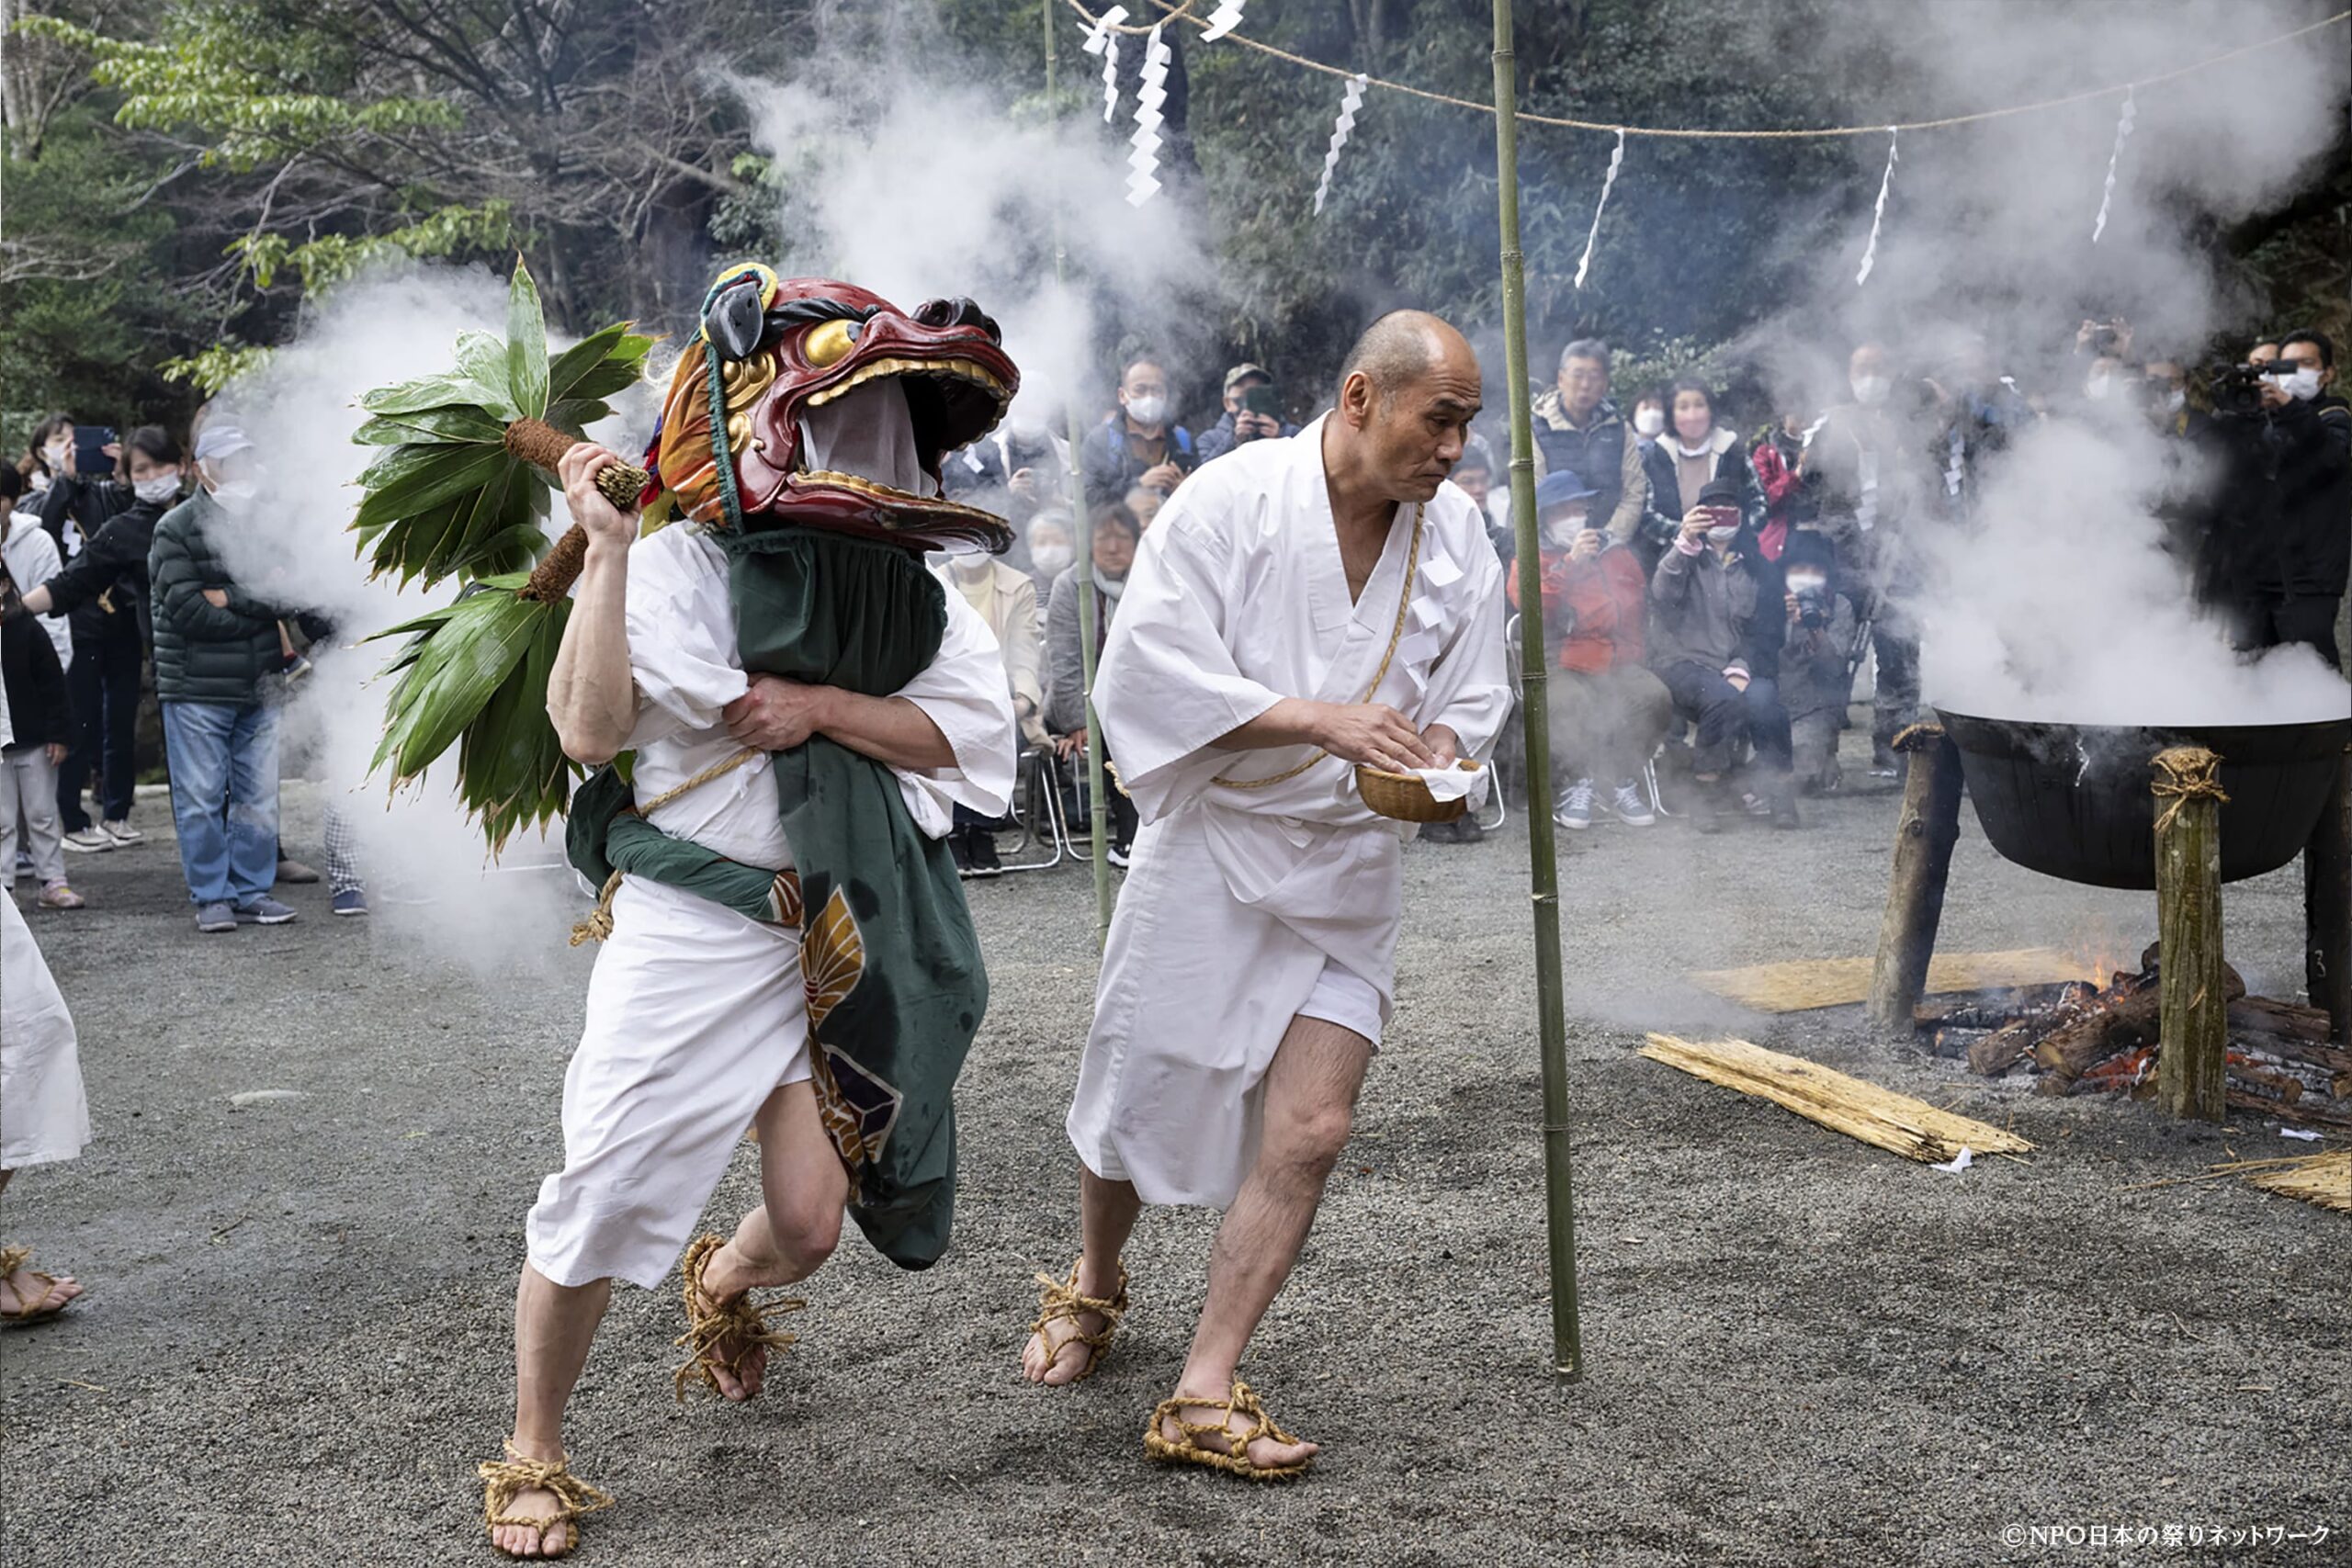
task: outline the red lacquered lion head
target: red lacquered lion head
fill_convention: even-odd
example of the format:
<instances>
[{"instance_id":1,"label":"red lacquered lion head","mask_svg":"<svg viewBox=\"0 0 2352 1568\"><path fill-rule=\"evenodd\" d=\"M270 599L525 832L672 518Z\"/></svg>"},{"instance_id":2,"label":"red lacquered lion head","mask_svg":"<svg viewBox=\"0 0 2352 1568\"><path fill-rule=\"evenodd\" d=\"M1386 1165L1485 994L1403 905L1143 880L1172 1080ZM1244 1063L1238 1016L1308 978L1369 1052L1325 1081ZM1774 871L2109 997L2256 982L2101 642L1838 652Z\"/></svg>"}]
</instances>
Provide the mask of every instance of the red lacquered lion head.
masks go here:
<instances>
[{"instance_id":1,"label":"red lacquered lion head","mask_svg":"<svg viewBox=\"0 0 2352 1568\"><path fill-rule=\"evenodd\" d=\"M831 279L778 279L767 268L751 264L724 271L705 302L703 331L674 370L651 455L659 483L674 491L684 513L703 523L723 523L725 513L710 419L710 364L715 355L725 393L727 447L743 516L763 514L924 548L1006 548L1012 534L1003 519L937 495L941 459L995 428L1020 384L1018 369L1002 350L998 325L968 299L931 300L906 313L870 291ZM812 423L842 416L842 400L859 389L887 380L903 391L920 476L913 490L814 465L804 438Z\"/></svg>"}]
</instances>

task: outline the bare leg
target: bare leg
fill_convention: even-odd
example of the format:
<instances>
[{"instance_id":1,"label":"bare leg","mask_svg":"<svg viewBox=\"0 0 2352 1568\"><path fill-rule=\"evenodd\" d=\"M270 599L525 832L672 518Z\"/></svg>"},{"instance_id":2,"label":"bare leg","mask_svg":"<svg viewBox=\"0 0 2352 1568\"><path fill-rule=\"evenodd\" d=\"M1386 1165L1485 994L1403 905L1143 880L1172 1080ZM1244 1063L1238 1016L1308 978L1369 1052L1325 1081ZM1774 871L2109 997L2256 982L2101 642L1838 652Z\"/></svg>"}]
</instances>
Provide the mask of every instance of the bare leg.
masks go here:
<instances>
[{"instance_id":1,"label":"bare leg","mask_svg":"<svg viewBox=\"0 0 2352 1568\"><path fill-rule=\"evenodd\" d=\"M1311 1226L1329 1175L1349 1134L1356 1098L1372 1055L1371 1042L1332 1022L1302 1017L1294 1020L1268 1070L1264 1087L1263 1130L1257 1161L1218 1229L1211 1258L1206 1303L1176 1393L1221 1400L1227 1397L1243 1348L1292 1269ZM1271 1466L1296 1463L1317 1451L1314 1443L1285 1445L1263 1438L1250 1447L1251 1463ZM1213 1413L1188 1409L1186 1418L1206 1421ZM1162 1432L1172 1439L1178 1436L1170 1420Z\"/></svg>"},{"instance_id":2,"label":"bare leg","mask_svg":"<svg viewBox=\"0 0 2352 1568\"><path fill-rule=\"evenodd\" d=\"M838 1243L848 1191L848 1175L820 1117L813 1085L803 1081L777 1088L764 1102L757 1117L762 1159L763 1203L744 1213L729 1243L714 1255L703 1277L713 1300L724 1304L752 1289L786 1285L808 1277L828 1259ZM756 1346L740 1364L740 1377L718 1365L711 1368L726 1397L738 1401L756 1396L763 1383L765 1348Z\"/></svg>"},{"instance_id":3,"label":"bare leg","mask_svg":"<svg viewBox=\"0 0 2352 1568\"><path fill-rule=\"evenodd\" d=\"M610 1299L608 1280L572 1288L557 1284L526 1262L518 1286L515 1319L517 1393L513 1447L523 1457L554 1462L563 1457L562 1412L585 1362L597 1326ZM521 1558L560 1554L573 1546L576 1530L567 1526L549 1530L530 1524L497 1527L492 1538L500 1550ZM535 1489L519 1493L506 1510L511 1517L553 1517L560 1505L552 1493Z\"/></svg>"},{"instance_id":4,"label":"bare leg","mask_svg":"<svg viewBox=\"0 0 2352 1568\"><path fill-rule=\"evenodd\" d=\"M1131 1182L1108 1180L1081 1167L1081 1250L1078 1271L1078 1293L1097 1300L1114 1300L1120 1291L1120 1257L1139 1214L1142 1203ZM1101 1314L1080 1310L1073 1326L1064 1333L1035 1332L1023 1353L1023 1374L1029 1381L1059 1387L1074 1380L1086 1368L1091 1351L1077 1337L1100 1333L1105 1323Z\"/></svg>"}]
</instances>

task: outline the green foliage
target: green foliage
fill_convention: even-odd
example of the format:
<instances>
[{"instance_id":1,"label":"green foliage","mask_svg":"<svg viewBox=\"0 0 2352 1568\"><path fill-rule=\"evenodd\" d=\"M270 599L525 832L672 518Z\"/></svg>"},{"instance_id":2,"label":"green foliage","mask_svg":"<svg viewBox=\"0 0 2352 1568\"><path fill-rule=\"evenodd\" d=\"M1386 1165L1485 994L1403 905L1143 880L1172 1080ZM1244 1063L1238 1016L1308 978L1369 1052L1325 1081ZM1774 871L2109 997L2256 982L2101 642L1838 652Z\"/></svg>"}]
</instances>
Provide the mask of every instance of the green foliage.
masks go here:
<instances>
[{"instance_id":1,"label":"green foliage","mask_svg":"<svg viewBox=\"0 0 2352 1568\"><path fill-rule=\"evenodd\" d=\"M119 94L115 121L128 130L196 133L206 140L198 157L203 165L246 172L358 135L456 129L463 116L447 100L404 95L353 101L335 89L348 85L350 68L321 34L283 27L283 18L263 6L233 3L175 7L168 15L159 39L152 42L110 37L52 17L31 17L20 25L26 34L85 51L93 58L92 79Z\"/></svg>"},{"instance_id":2,"label":"green foliage","mask_svg":"<svg viewBox=\"0 0 2352 1568\"><path fill-rule=\"evenodd\" d=\"M491 251L508 243L514 230L512 203L492 200L476 207L454 203L419 220L375 235L327 235L303 243L279 232L260 232L241 236L226 251L242 260L256 288L271 288L283 270L299 275L303 293L313 296L353 276L368 264L395 255L431 260Z\"/></svg>"},{"instance_id":3,"label":"green foliage","mask_svg":"<svg viewBox=\"0 0 2352 1568\"><path fill-rule=\"evenodd\" d=\"M546 711L548 682L568 615L569 600L528 601L516 596L527 576L519 573L486 579L459 601L380 635L413 639L385 671L400 677L390 697L387 728L370 769L390 764L395 787L418 778L453 742L458 745L459 797L484 828L495 854L519 828L545 823L563 812L576 769L563 755Z\"/></svg>"}]
</instances>

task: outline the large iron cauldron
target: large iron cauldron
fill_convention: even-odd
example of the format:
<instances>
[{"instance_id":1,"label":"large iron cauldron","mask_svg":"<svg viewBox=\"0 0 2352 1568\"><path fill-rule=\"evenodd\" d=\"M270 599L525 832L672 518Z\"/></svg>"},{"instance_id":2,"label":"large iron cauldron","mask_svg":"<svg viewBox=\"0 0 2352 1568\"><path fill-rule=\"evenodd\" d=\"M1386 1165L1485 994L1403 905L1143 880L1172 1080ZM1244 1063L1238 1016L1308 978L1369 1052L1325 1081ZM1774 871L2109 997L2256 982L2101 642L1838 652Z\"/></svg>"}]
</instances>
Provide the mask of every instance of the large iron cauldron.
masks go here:
<instances>
[{"instance_id":1,"label":"large iron cauldron","mask_svg":"<svg viewBox=\"0 0 2352 1568\"><path fill-rule=\"evenodd\" d=\"M2221 875L2226 883L2283 867L2303 849L2319 818L2352 731L2352 718L2302 724L2148 728L2021 722L1977 717L1939 709L1945 730L1957 747L1970 798L1987 838L2003 857L2032 870L2069 881L2123 889L2154 889L2153 756L2171 745L2204 746L2221 757L2220 780L2229 798L2220 813Z\"/></svg>"}]
</instances>

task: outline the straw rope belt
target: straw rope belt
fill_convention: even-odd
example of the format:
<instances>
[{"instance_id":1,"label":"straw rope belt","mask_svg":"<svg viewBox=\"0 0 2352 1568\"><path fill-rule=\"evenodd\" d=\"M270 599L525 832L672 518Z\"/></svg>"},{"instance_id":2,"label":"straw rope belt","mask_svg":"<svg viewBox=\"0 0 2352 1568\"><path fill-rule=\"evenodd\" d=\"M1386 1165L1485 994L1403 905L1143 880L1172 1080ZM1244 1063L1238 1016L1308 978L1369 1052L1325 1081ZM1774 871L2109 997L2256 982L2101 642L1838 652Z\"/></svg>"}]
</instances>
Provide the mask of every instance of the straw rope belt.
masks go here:
<instances>
[{"instance_id":1,"label":"straw rope belt","mask_svg":"<svg viewBox=\"0 0 2352 1568\"><path fill-rule=\"evenodd\" d=\"M1923 721L1905 728L1896 733L1890 741L1891 749L1903 752L1912 752L1929 749L1945 735L1944 727L1933 721Z\"/></svg>"},{"instance_id":2,"label":"straw rope belt","mask_svg":"<svg viewBox=\"0 0 2352 1568\"><path fill-rule=\"evenodd\" d=\"M2185 746L2168 749L2157 754L2151 761L2160 775L2151 786L2154 796L2172 802L2155 823L2155 831L2161 835L2172 827L2184 807L2190 799L2210 799L2224 805L2230 800L2217 778L2221 759L2210 750L2201 747Z\"/></svg>"},{"instance_id":3,"label":"straw rope belt","mask_svg":"<svg viewBox=\"0 0 2352 1568\"><path fill-rule=\"evenodd\" d=\"M746 748L707 768L682 784L648 801L627 807L627 813L641 818L702 786L768 754L757 748ZM606 878L592 913L572 928L569 945L576 947L591 941L601 942L609 937L614 928L612 905L626 874L617 868ZM796 916L800 907L797 878L789 872L779 872L778 909ZM795 924L797 920L787 918L781 923Z\"/></svg>"},{"instance_id":4,"label":"straw rope belt","mask_svg":"<svg viewBox=\"0 0 2352 1568\"><path fill-rule=\"evenodd\" d=\"M1412 594L1423 537L1423 507L1416 503L1413 528L1397 610L1388 644L1376 671L1360 702L1369 702L1384 681L1400 644ZM1306 761L1283 773L1261 779L1239 780L1226 776L1214 777L1211 783L1231 788L1248 790L1267 788L1302 774L1330 756L1328 750L1318 747Z\"/></svg>"}]
</instances>

